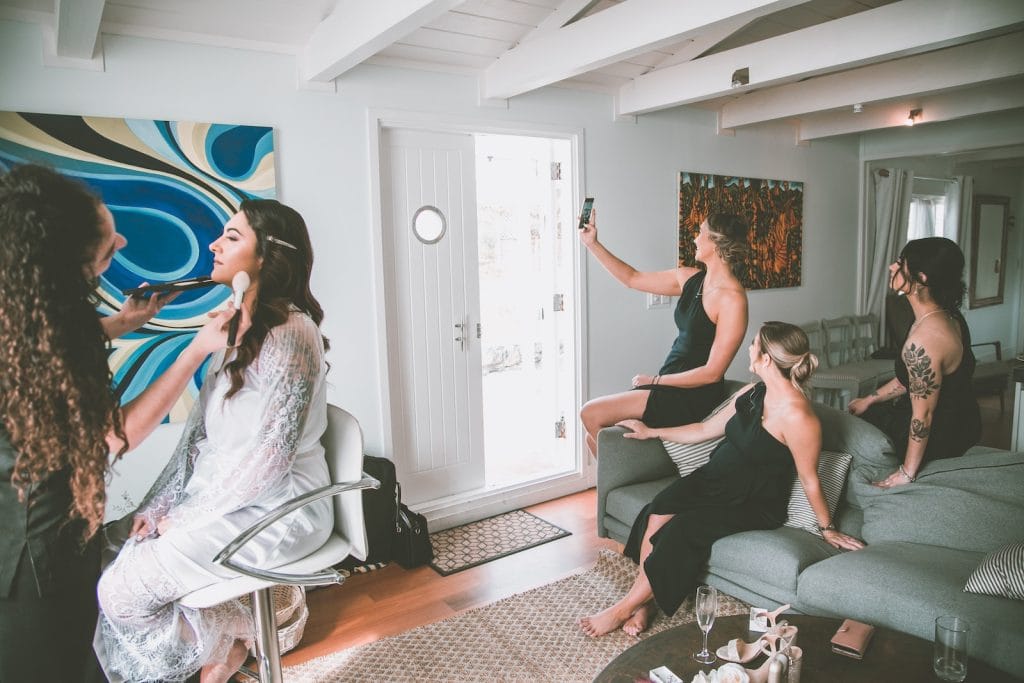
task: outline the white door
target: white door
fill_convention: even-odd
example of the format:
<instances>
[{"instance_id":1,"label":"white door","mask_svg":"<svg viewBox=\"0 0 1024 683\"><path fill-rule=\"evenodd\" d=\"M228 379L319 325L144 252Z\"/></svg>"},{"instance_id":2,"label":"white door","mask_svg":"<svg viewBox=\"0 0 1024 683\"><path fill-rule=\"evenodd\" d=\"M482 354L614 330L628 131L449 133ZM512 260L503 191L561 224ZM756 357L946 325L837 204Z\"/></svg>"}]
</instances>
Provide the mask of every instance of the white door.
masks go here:
<instances>
[{"instance_id":1,"label":"white door","mask_svg":"<svg viewBox=\"0 0 1024 683\"><path fill-rule=\"evenodd\" d=\"M381 136L383 245L385 295L394 458L405 501L414 504L480 488L484 485L481 365L477 255L474 143L472 135L385 128ZM416 217L420 232L413 230Z\"/></svg>"}]
</instances>

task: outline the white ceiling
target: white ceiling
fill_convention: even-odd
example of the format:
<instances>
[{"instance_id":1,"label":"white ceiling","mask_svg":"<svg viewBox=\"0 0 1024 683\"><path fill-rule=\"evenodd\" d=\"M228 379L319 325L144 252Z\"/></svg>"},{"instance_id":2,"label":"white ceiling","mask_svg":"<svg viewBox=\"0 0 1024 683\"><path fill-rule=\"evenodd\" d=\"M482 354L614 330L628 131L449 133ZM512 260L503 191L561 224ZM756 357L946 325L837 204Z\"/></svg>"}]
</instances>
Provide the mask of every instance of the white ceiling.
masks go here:
<instances>
[{"instance_id":1,"label":"white ceiling","mask_svg":"<svg viewBox=\"0 0 1024 683\"><path fill-rule=\"evenodd\" d=\"M327 88L361 62L479 75L481 98L503 100L549 85L596 90L614 95L617 116L631 116L679 106L695 106L717 110L721 132L781 119L793 122L799 141L902 125L911 109L921 109L919 124L1024 108L1024 0L454 0L0 0L0 18L36 22L43 27L45 64L102 69L102 34L126 35L296 55L300 86ZM747 68L749 83L733 87L734 74Z\"/></svg>"}]
</instances>

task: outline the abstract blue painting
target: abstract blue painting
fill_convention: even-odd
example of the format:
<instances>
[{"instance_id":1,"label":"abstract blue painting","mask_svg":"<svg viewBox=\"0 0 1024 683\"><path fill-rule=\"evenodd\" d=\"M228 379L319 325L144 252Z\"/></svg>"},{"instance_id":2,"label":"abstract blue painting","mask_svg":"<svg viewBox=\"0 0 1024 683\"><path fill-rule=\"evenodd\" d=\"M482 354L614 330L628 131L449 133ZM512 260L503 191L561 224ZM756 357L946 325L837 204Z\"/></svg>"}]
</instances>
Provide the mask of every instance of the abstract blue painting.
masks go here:
<instances>
[{"instance_id":1,"label":"abstract blue painting","mask_svg":"<svg viewBox=\"0 0 1024 683\"><path fill-rule=\"evenodd\" d=\"M273 133L270 127L62 115L0 112L0 170L22 163L41 163L82 181L99 194L114 216L117 230L127 238L127 246L116 254L112 266L101 276L97 289L97 310L102 316L118 311L125 299L121 291L144 282L155 283L211 274L212 256L208 248L244 198L276 198ZM230 294L225 286L184 291L143 328L113 341L109 359L115 385L126 403L168 367L207 318L206 313L220 306ZM204 366L171 411L170 421L183 420L194 402L204 371Z\"/></svg>"}]
</instances>

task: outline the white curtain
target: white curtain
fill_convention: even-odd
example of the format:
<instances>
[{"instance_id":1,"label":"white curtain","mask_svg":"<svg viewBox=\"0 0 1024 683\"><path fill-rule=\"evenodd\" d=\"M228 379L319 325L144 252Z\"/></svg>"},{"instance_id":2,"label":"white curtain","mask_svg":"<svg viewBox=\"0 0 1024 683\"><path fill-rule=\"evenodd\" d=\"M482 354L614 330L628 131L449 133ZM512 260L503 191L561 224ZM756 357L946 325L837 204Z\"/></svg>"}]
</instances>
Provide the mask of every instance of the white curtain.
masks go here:
<instances>
[{"instance_id":1,"label":"white curtain","mask_svg":"<svg viewBox=\"0 0 1024 683\"><path fill-rule=\"evenodd\" d=\"M889 288L888 266L896 260L899 251L906 242L906 230L913 185L913 172L907 169L873 169L868 189L867 225L865 235L864 273L861 299L863 306L861 313L876 313L884 332L882 336L885 344L885 298Z\"/></svg>"},{"instance_id":2,"label":"white curtain","mask_svg":"<svg viewBox=\"0 0 1024 683\"><path fill-rule=\"evenodd\" d=\"M973 209L973 177L962 175L953 177L956 182L949 184L946 195L946 214L947 236L957 242L965 256L965 264L964 278L966 282L970 281L969 271L971 262L970 254L971 250L971 225Z\"/></svg>"},{"instance_id":3,"label":"white curtain","mask_svg":"<svg viewBox=\"0 0 1024 683\"><path fill-rule=\"evenodd\" d=\"M906 241L939 235L941 236L941 226L937 226L936 215L938 207L943 204L944 200L921 197L912 197L910 204Z\"/></svg>"}]
</instances>

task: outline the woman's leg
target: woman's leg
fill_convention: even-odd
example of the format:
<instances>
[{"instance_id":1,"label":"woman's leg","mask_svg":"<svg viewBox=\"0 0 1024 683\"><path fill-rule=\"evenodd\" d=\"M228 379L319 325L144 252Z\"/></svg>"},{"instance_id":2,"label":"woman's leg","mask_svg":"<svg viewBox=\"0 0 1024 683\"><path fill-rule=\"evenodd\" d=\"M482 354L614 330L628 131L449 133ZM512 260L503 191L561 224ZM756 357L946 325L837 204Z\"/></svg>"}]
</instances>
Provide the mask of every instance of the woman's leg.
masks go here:
<instances>
[{"instance_id":1,"label":"woman's leg","mask_svg":"<svg viewBox=\"0 0 1024 683\"><path fill-rule=\"evenodd\" d=\"M637 575L631 588L622 599L603 611L591 616L581 618L579 624L583 631L591 637L601 636L623 626L627 632L634 636L645 628L651 611L646 607L653 597L651 586L644 568L644 563L652 551L651 537L667 523L673 519L674 515L653 515L649 516L641 548L640 561Z\"/></svg>"},{"instance_id":2,"label":"woman's leg","mask_svg":"<svg viewBox=\"0 0 1024 683\"><path fill-rule=\"evenodd\" d=\"M645 409L650 391L643 389L602 396L588 401L582 408L580 412L581 420L586 431L586 441L592 456L597 457L597 435L601 429L611 426L624 419L638 419L642 417Z\"/></svg>"},{"instance_id":3,"label":"woman's leg","mask_svg":"<svg viewBox=\"0 0 1024 683\"><path fill-rule=\"evenodd\" d=\"M98 590L101 610L100 629L103 640L104 668L130 680L178 679L187 677L209 662L230 661L236 639L252 637L251 616L237 602L231 601L208 609L192 610L181 606L175 601L180 597L219 580L218 576L181 553L165 536L136 543L131 541L123 548L116 561L107 568L100 579Z\"/></svg>"}]
</instances>

